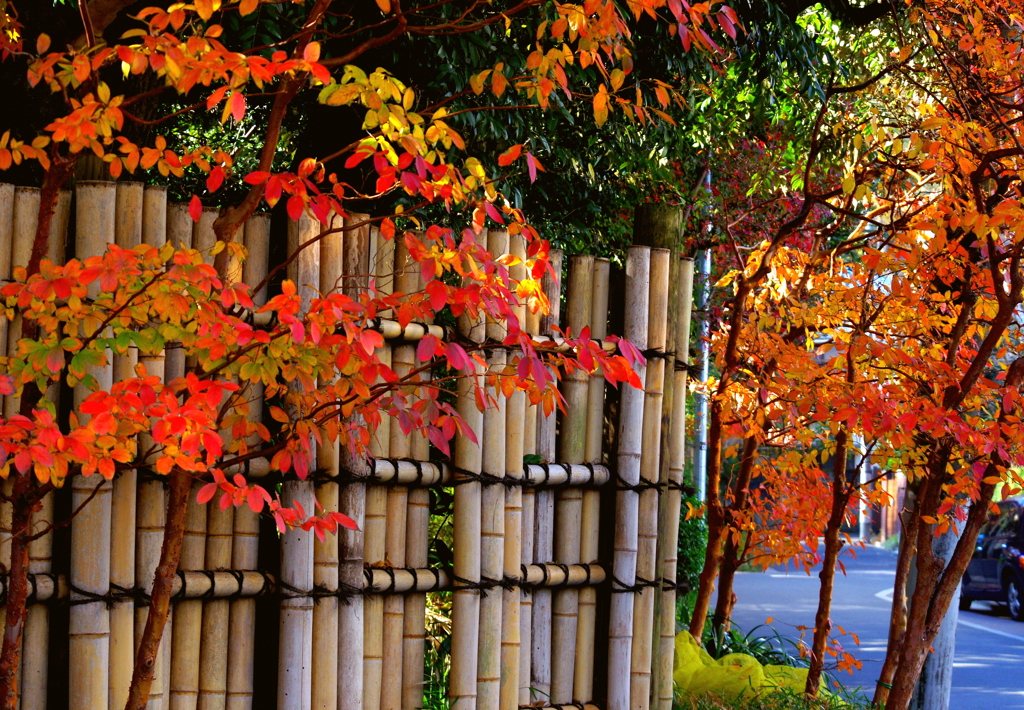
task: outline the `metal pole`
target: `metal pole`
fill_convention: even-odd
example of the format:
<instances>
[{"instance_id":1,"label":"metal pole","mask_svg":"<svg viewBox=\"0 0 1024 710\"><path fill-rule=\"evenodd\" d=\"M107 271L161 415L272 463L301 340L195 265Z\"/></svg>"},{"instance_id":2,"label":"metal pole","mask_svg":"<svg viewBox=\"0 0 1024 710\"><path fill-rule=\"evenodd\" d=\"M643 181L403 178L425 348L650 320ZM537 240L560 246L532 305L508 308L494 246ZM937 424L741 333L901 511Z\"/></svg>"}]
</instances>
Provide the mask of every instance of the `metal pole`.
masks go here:
<instances>
[{"instance_id":1,"label":"metal pole","mask_svg":"<svg viewBox=\"0 0 1024 710\"><path fill-rule=\"evenodd\" d=\"M705 501L707 496L706 483L708 435L708 397L704 392L709 376L710 354L710 319L708 309L710 294L711 249L703 249L697 261L697 287L698 291L697 308L699 323L700 351L700 378L701 388L696 395L695 407L696 453L694 460L694 476L699 501ZM711 189L711 171L707 170L705 180L705 189L710 195Z\"/></svg>"}]
</instances>

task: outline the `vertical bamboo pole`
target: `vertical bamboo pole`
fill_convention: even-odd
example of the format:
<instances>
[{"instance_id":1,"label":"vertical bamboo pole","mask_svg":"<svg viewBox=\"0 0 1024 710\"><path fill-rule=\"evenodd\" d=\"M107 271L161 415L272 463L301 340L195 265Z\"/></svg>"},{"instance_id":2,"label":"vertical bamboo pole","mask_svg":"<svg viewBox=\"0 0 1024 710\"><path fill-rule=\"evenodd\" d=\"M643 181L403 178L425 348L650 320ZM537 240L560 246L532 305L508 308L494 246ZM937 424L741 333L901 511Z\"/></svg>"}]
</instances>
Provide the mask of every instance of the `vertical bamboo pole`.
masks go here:
<instances>
[{"instance_id":1,"label":"vertical bamboo pole","mask_svg":"<svg viewBox=\"0 0 1024 710\"><path fill-rule=\"evenodd\" d=\"M631 707L635 710L648 710L650 705L653 638L655 634L654 619L655 587L646 585L635 597L631 670ZM646 484L657 484L660 478L660 451L662 404L665 374L665 358L655 357L649 361L646 370L643 428L643 443L640 462L641 480ZM648 348L664 352L666 345L668 296L670 284L671 250L657 248L650 251L650 271L648 333ZM659 489L651 487L640 491L639 499L638 539L636 577L651 582L656 581L658 568L657 559Z\"/></svg>"},{"instance_id":2,"label":"vertical bamboo pole","mask_svg":"<svg viewBox=\"0 0 1024 710\"><path fill-rule=\"evenodd\" d=\"M519 707L521 651L521 588L503 589L500 670L500 710L515 710ZM521 580L523 491L520 485L511 485L504 490L504 535L502 555L502 575L509 580ZM517 390L505 401L505 429L504 472L507 477L519 482L524 478L523 456L523 433L526 411L526 397L524 392ZM495 247L502 244L501 254L508 253L521 258L524 244L520 237L506 235L491 244L491 250L497 255ZM521 263L509 267L510 287L525 276L525 266ZM520 328L525 327L526 309L524 303L514 306L514 314ZM495 335L505 336L503 332Z\"/></svg>"},{"instance_id":3,"label":"vertical bamboo pole","mask_svg":"<svg viewBox=\"0 0 1024 710\"><path fill-rule=\"evenodd\" d=\"M383 597L382 647L381 651L382 665L388 672L388 682L382 684L380 706L382 710L400 710L405 686L403 675L404 669L403 657L405 600L402 594L391 594ZM402 568L406 565L407 522L409 489L405 486L391 486L386 489L386 505L385 558L390 566ZM375 273L382 274L378 267L386 267L383 261L387 254L391 255L394 291L407 294L418 291L419 280L416 265L410 257L404 241L386 251L384 244L394 244L380 239L379 232L374 230L374 242L379 246L375 251L381 263L375 265ZM393 349L392 368L398 378L406 378L415 366L416 354L414 345L399 345ZM389 433L389 458L409 458L412 453L412 434L403 432L399 426L391 425Z\"/></svg>"},{"instance_id":4,"label":"vertical bamboo pole","mask_svg":"<svg viewBox=\"0 0 1024 710\"><path fill-rule=\"evenodd\" d=\"M43 604L34 604L27 608L24 622L20 704L23 708L46 707L49 666L49 607ZM64 263L66 241L71 202L71 191L61 191L58 197L51 223L47 256L55 265ZM28 543L28 572L33 573L50 573L52 569L53 532L47 532ZM32 515L31 528L34 533L40 533L54 522L53 492L45 495ZM59 412L60 384L54 382L47 390L45 397Z\"/></svg>"},{"instance_id":5,"label":"vertical bamboo pole","mask_svg":"<svg viewBox=\"0 0 1024 710\"><path fill-rule=\"evenodd\" d=\"M281 537L281 581L291 593L281 601L278 700L278 710L305 710L311 703L312 639L313 600L307 595L313 589L313 532L294 528ZM290 256L298 254L289 265L288 275L295 283L302 303L301 314L305 314L320 285L320 244L315 239L319 236L320 224L305 211L298 221L289 222L288 239L288 251ZM288 480L282 486L282 498L289 506L298 503L307 511L315 510L313 482Z\"/></svg>"},{"instance_id":6,"label":"vertical bamboo pole","mask_svg":"<svg viewBox=\"0 0 1024 710\"><path fill-rule=\"evenodd\" d=\"M198 703L198 708L225 708L226 698L228 641L230 607L227 599L218 599L205 602L201 630L200 673ZM232 546L234 531L234 508L222 510L218 504L208 506L205 568L212 570L232 569Z\"/></svg>"},{"instance_id":7,"label":"vertical bamboo pole","mask_svg":"<svg viewBox=\"0 0 1024 710\"><path fill-rule=\"evenodd\" d=\"M179 249L192 248L193 223L189 215L187 205L178 203L168 204L167 213L167 240ZM165 365L168 381L185 375L185 358L184 353L179 343L169 343L165 353Z\"/></svg>"},{"instance_id":8,"label":"vertical bamboo pole","mask_svg":"<svg viewBox=\"0 0 1024 710\"><path fill-rule=\"evenodd\" d=\"M335 710L337 706L338 640L338 598L326 596L317 600L313 609L313 634L311 707L317 710ZM341 284L343 257L343 238L341 230L342 218L335 215L323 228L320 244L320 278L319 287L321 294L326 295L340 288ZM315 491L317 501L325 513L338 511L338 465L339 443L325 439L317 449L318 468L324 471L330 478L319 483ZM314 572L313 582L316 588L332 593L338 589L338 539L336 535L328 535L322 542L318 539L313 540Z\"/></svg>"},{"instance_id":9,"label":"vertical bamboo pole","mask_svg":"<svg viewBox=\"0 0 1024 710\"><path fill-rule=\"evenodd\" d=\"M145 476L139 482L137 502L135 560L135 586L147 593L151 593L156 569L159 563L166 517L166 497L163 481ZM165 694L168 681L166 665L169 658L168 650L171 644L173 622L166 624L156 659L153 682L147 707L151 710L164 710L168 698ZM166 215L166 189L146 189L143 228L143 241L153 246L160 246L166 238L166 223L161 224L155 213L159 213L159 201L164 200L162 213ZM166 375L164 351L154 355L142 355L139 359L148 374L164 380ZM136 649L141 640L148 616L148 606L139 605L135 610L134 636ZM146 462L146 453L153 445L152 437L144 433L139 435L139 458Z\"/></svg>"},{"instance_id":10,"label":"vertical bamboo pole","mask_svg":"<svg viewBox=\"0 0 1024 710\"><path fill-rule=\"evenodd\" d=\"M366 597L363 603L364 609L363 651L364 663L363 710L379 710L383 675L383 610L384 599L382 595L374 594ZM387 488L379 485L371 485L366 488L365 501L365 521L364 552L366 563L371 566L384 566L386 553ZM389 443L375 436L371 441L371 455L387 458Z\"/></svg>"},{"instance_id":11,"label":"vertical bamboo pole","mask_svg":"<svg viewBox=\"0 0 1024 710\"><path fill-rule=\"evenodd\" d=\"M389 703L394 701L394 689L385 689L390 683L384 681L384 670L400 670L400 662L395 662L395 632L393 615L390 624L391 637L389 647L391 665L386 664L384 658L385 596L373 595L364 601L365 654L364 707L379 709L386 692ZM391 545L396 544L396 532L400 533L404 544L405 513L401 512L402 521L390 520L392 512L389 490L382 486L369 486L366 495L366 522L365 547L366 563L379 566L390 564L388 559L389 527L392 535ZM379 231L373 229L353 243L358 246L358 258L353 261L356 251L350 255L346 272L359 275L355 282L359 289L365 289L367 284L366 275L370 273L369 256L381 252ZM391 418L385 416L371 436L370 455L375 458L389 458L392 454ZM392 351L390 345L386 345L376 353L384 364L393 366ZM396 679L399 691L401 687L400 679ZM396 518L400 514L394 510Z\"/></svg>"},{"instance_id":12,"label":"vertical bamboo pole","mask_svg":"<svg viewBox=\"0 0 1024 710\"><path fill-rule=\"evenodd\" d=\"M519 675L519 705L525 705L533 702L531 687L532 645L533 591L527 588L520 588L520 652ZM522 513L520 555L522 566L535 562L534 549L535 511L536 491L527 487L522 494ZM536 455L537 406L526 401L524 421L522 425L522 456ZM530 335L538 335L539 320L522 305L516 312L521 324ZM523 260L527 257L525 240L522 235L512 235L510 245L512 254ZM510 274L521 280L527 277L526 266L510 267ZM508 416L513 416L511 408Z\"/></svg>"},{"instance_id":13,"label":"vertical bamboo pole","mask_svg":"<svg viewBox=\"0 0 1024 710\"><path fill-rule=\"evenodd\" d=\"M199 682L199 666L197 662L201 653L203 603L202 599L183 599L174 605L171 653L170 710L197 710ZM205 563L207 516L206 507L198 503L197 496L201 484L195 483L192 487L187 507L179 570L203 570Z\"/></svg>"},{"instance_id":14,"label":"vertical bamboo pole","mask_svg":"<svg viewBox=\"0 0 1024 710\"><path fill-rule=\"evenodd\" d=\"M230 601L226 599L211 599L204 603L201 631L200 671L198 703L198 710L224 710L226 705L228 644ZM205 567L211 570L232 569L232 547L235 508L231 507L221 510L218 495L207 506L207 529Z\"/></svg>"},{"instance_id":15,"label":"vertical bamboo pole","mask_svg":"<svg viewBox=\"0 0 1024 710\"><path fill-rule=\"evenodd\" d=\"M631 589L636 581L638 518L638 491L621 487L617 492L612 571L613 576L610 614L608 668L608 710L630 710L630 678L633 630L634 594ZM650 248L633 246L628 249L626 265L626 279L624 336L642 350L647 348L650 271ZM620 402L619 441L617 463L620 485L637 486L640 481L640 461L643 437L644 392L623 386ZM646 367L637 365L638 376L644 379Z\"/></svg>"},{"instance_id":16,"label":"vertical bamboo pole","mask_svg":"<svg viewBox=\"0 0 1024 710\"><path fill-rule=\"evenodd\" d=\"M214 228L214 224L220 213L219 208L209 207L204 207L201 213L199 221L194 223L192 235L192 245L202 256L205 263L213 264L215 257L213 250L217 237Z\"/></svg>"},{"instance_id":17,"label":"vertical bamboo pole","mask_svg":"<svg viewBox=\"0 0 1024 710\"><path fill-rule=\"evenodd\" d=\"M13 228L15 187L7 183L0 183L0 282L8 282L12 277L11 244L13 240ZM9 323L5 315L0 314L0 357L6 357L8 353L7 344ZM0 412L4 411L4 396L0 395ZM0 504L1 508L7 504Z\"/></svg>"},{"instance_id":18,"label":"vertical bamboo pole","mask_svg":"<svg viewBox=\"0 0 1024 710\"><path fill-rule=\"evenodd\" d=\"M572 703L577 629L579 589L571 587L558 590L553 594L552 625L552 667L551 700L553 704ZM589 374L578 370L567 374L562 386L567 411L561 422L559 462L577 464L584 463L587 420L587 402L589 391ZM582 490L578 487L571 487L557 493L554 559L561 564L578 564L580 560L582 501ZM576 336L590 323L593 282L594 260L593 256L579 255L570 258L566 303L566 324L571 334Z\"/></svg>"},{"instance_id":19,"label":"vertical bamboo pole","mask_svg":"<svg viewBox=\"0 0 1024 710\"><path fill-rule=\"evenodd\" d=\"M579 590L579 616L577 629L574 686L574 697L583 703L593 699L595 630L596 622L597 588L589 586ZM585 457L587 463L602 463L605 381L601 375L590 378L588 385ZM580 561L589 565L598 561L599 531L601 494L597 489L583 490L582 500ZM594 260L590 323L592 339L605 339L607 333L610 265L608 259L600 258Z\"/></svg>"},{"instance_id":20,"label":"vertical bamboo pole","mask_svg":"<svg viewBox=\"0 0 1024 710\"><path fill-rule=\"evenodd\" d=\"M454 510L454 542L453 547L455 580L452 607L451 667L449 689L452 710L475 710L477 702L477 666L479 646L480 592L470 586L481 582L481 482L470 477L482 471L482 447L461 434L455 440L455 465L461 471L469 472L469 478L460 473L456 475ZM483 413L477 409L474 393L474 386L482 386L483 367L477 366L458 381L458 413L480 441L483 430ZM483 343L485 334L483 318L472 318L465 312L459 319L459 333L473 343Z\"/></svg>"},{"instance_id":21,"label":"vertical bamboo pole","mask_svg":"<svg viewBox=\"0 0 1024 710\"><path fill-rule=\"evenodd\" d=\"M686 417L687 370L677 366L673 372L672 427L670 441L670 456L662 509L660 514L659 545L662 578L669 584L674 584L676 580L682 485L684 481ZM659 623L659 646L655 669L655 703L657 710L671 710L673 699L673 680L676 601L677 592L674 586L666 586L662 594ZM674 347L676 363L688 364L690 322L692 303L693 277L693 259L680 259L678 277L680 306L677 310Z\"/></svg>"},{"instance_id":22,"label":"vertical bamboo pole","mask_svg":"<svg viewBox=\"0 0 1024 710\"><path fill-rule=\"evenodd\" d=\"M17 187L14 193L14 208L11 240L9 244L11 267L26 267L30 259L32 247L38 222L38 214L40 202L40 192L39 188ZM18 351L17 343L21 336L21 327L22 317L17 313L8 328L6 345L7 353L14 357ZM7 419L18 413L20 406L20 397L9 395L4 398L3 414Z\"/></svg>"},{"instance_id":23,"label":"vertical bamboo pole","mask_svg":"<svg viewBox=\"0 0 1024 710\"><path fill-rule=\"evenodd\" d=\"M49 640L49 607L44 604L34 604L27 607L24 625L23 642L21 695L19 699L22 708L47 707ZM61 191L58 197L51 223L47 256L54 264L63 264L71 202L71 191ZM52 557L53 537L50 531L28 544L29 573L48 573L52 571ZM38 533L54 522L53 509L53 492L46 494L40 502L39 507L32 515L32 530ZM59 411L60 383L51 383L44 397Z\"/></svg>"},{"instance_id":24,"label":"vertical bamboo pole","mask_svg":"<svg viewBox=\"0 0 1024 710\"><path fill-rule=\"evenodd\" d=\"M112 520L110 560L111 585L115 588L130 589L135 583L135 554L137 474L134 468L120 472L113 481L111 498ZM117 710L123 706L128 694L134 663L134 603L130 600L120 600L110 606L109 710ZM141 244L142 238L144 185L138 182L117 182L116 187L115 243L123 249L131 249ZM135 366L138 361L138 350L131 348L123 353L115 353L113 357L113 378L118 382L135 377Z\"/></svg>"},{"instance_id":25,"label":"vertical bamboo pole","mask_svg":"<svg viewBox=\"0 0 1024 710\"><path fill-rule=\"evenodd\" d=\"M552 594L551 589L536 589L533 596L531 674L536 700L549 700L551 693L551 666ZM535 501L535 562L540 563L554 562L554 492L549 489L537 490ZM540 318L540 335L554 335L551 326L560 323L560 309L562 252L557 250L550 253L551 264L557 279L546 272L541 283L549 302L549 313ZM556 458L556 431L557 421L553 410L548 417L539 406L537 412L538 421L536 430L537 454L544 462L553 463Z\"/></svg>"},{"instance_id":26,"label":"vertical bamboo pole","mask_svg":"<svg viewBox=\"0 0 1024 710\"><path fill-rule=\"evenodd\" d=\"M108 707L108 676L110 644L110 614L105 602L92 600L86 595L104 595L109 592L111 539L111 483L96 477L73 476L72 481L72 509L78 509L95 491L95 496L72 521L70 583L72 588L69 635L69 706L71 710L94 710ZM116 192L115 183L84 181L77 184L76 237L76 255L81 259L103 254L115 235ZM106 363L91 371L100 389L109 389L112 384L112 367ZM90 392L84 385L77 385L74 398L76 409ZM98 294L98 285L92 285L90 295Z\"/></svg>"},{"instance_id":27,"label":"vertical bamboo pole","mask_svg":"<svg viewBox=\"0 0 1024 710\"><path fill-rule=\"evenodd\" d=\"M369 463L365 457L355 455L351 447L343 443L339 451L339 469L350 474L355 481L342 487L339 492L339 508L353 519L359 526L357 531L341 530L339 536L339 584L351 589L362 588L365 551L367 496L367 485L358 479L369 476ZM364 684L365 610L364 598L357 595L343 601L339 609L338 710L365 710L364 700L366 696ZM344 221L343 292L354 298L358 296L362 283L360 275L368 272L369 229L366 225L356 226L367 219L366 215L351 213Z\"/></svg>"},{"instance_id":28,"label":"vertical bamboo pole","mask_svg":"<svg viewBox=\"0 0 1024 710\"><path fill-rule=\"evenodd\" d=\"M480 606L477 703L480 710L498 710L500 702L501 669L502 616L504 596L499 586L481 595ZM483 580L501 581L504 573L504 557L505 487L491 484L481 487L481 575ZM505 401L500 392L495 392L496 405L485 410L483 418L483 440L482 466L483 472L500 479L505 477L505 424L506 412ZM487 235L487 249L496 260L509 253L508 232L492 230ZM494 350L487 354L488 371L501 377L507 362L507 354L502 350ZM506 334L505 325L488 318L484 328L487 342L502 342Z\"/></svg>"},{"instance_id":29,"label":"vertical bamboo pole","mask_svg":"<svg viewBox=\"0 0 1024 710\"><path fill-rule=\"evenodd\" d=\"M14 238L15 186L0 182L0 282L8 282L12 277L12 245ZM5 499L0 504L0 562L6 570L10 568L12 512L11 503ZM4 315L0 315L0 357L8 355L8 337L11 324ZM9 495L13 488L13 481L7 479L3 485L5 496ZM0 396L0 413L6 413L6 397ZM0 623L5 623L5 611L0 608Z\"/></svg>"},{"instance_id":30,"label":"vertical bamboo pole","mask_svg":"<svg viewBox=\"0 0 1024 710\"><path fill-rule=\"evenodd\" d=\"M405 614L403 634L403 710L419 710L424 705L424 674L426 593L412 593L405 596ZM416 487L409 490L406 530L406 564L411 568L426 568L429 563L429 490L425 487ZM410 452L413 460L424 461L429 459L429 441L420 431L413 432ZM416 276L415 291L422 291L424 283L418 265L414 262L407 264ZM403 268L402 262L396 260L396 272Z\"/></svg>"},{"instance_id":31,"label":"vertical bamboo pole","mask_svg":"<svg viewBox=\"0 0 1024 710\"><path fill-rule=\"evenodd\" d=\"M253 699L253 673L256 603L255 599L239 599L231 601L227 673L226 710L251 710ZM266 214L255 214L246 221L243 230L243 239L248 255L242 266L242 281L252 288L262 281L267 274L269 263L270 216ZM232 568L236 570L253 570L257 568L259 544L259 518L247 505L235 509L233 525ZM263 404L263 384L250 384L246 391L248 402L247 418L254 422L262 422ZM252 295L254 306L258 308L267 301L266 288Z\"/></svg>"}]
</instances>

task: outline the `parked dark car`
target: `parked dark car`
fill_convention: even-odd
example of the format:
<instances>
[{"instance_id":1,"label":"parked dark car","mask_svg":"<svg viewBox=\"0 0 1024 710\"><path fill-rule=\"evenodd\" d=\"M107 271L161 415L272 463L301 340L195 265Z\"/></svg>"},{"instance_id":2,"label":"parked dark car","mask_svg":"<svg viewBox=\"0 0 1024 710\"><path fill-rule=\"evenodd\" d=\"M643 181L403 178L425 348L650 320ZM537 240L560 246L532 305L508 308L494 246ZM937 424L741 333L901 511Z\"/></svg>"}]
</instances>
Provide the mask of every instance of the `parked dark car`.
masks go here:
<instances>
[{"instance_id":1,"label":"parked dark car","mask_svg":"<svg viewBox=\"0 0 1024 710\"><path fill-rule=\"evenodd\" d=\"M998 503L999 512L990 514L978 537L974 554L963 579L960 603L960 610L969 609L973 600L986 600L1006 603L1011 617L1018 621L1024 621L1024 610L1021 605L1024 600L1024 497L1016 497Z\"/></svg>"}]
</instances>

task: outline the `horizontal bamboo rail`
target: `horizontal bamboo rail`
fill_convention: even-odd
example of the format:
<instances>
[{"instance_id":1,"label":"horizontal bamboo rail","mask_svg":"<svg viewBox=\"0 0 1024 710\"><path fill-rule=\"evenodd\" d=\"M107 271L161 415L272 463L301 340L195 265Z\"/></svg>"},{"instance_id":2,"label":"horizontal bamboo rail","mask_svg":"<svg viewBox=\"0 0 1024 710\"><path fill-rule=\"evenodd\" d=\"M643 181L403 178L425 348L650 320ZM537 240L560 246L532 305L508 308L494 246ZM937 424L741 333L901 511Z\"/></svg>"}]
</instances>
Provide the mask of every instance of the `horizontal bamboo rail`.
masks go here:
<instances>
[{"instance_id":1,"label":"horizontal bamboo rail","mask_svg":"<svg viewBox=\"0 0 1024 710\"><path fill-rule=\"evenodd\" d=\"M418 593L450 590L453 582L451 571L443 568L365 568L363 574L364 582L359 590L343 589L336 592L323 592L316 590L306 593L281 590L272 574L255 570L178 571L172 586L172 599L213 599L275 596L299 598L325 596L352 596L359 593L371 594ZM520 578L508 582L509 586L540 587L585 586L600 585L606 581L606 570L599 564L531 564L522 566ZM68 599L70 591L64 574L39 573L29 575L29 604ZM133 600L145 602L148 596L141 590L112 591L96 601ZM0 601L5 601L8 575L0 575ZM502 583L480 584L482 588L502 586Z\"/></svg>"}]
</instances>

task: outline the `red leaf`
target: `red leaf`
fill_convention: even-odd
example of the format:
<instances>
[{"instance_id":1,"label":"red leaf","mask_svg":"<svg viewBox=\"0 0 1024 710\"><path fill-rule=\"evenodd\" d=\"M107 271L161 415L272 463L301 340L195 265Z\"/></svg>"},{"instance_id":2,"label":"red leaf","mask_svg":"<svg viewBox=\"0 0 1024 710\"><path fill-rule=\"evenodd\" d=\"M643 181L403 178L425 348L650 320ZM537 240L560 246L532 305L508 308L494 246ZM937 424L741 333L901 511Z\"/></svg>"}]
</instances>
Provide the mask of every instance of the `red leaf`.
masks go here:
<instances>
[{"instance_id":1,"label":"red leaf","mask_svg":"<svg viewBox=\"0 0 1024 710\"><path fill-rule=\"evenodd\" d=\"M244 117L246 106L244 95L240 92L236 92L232 96L230 100L232 118L237 122L241 122Z\"/></svg>"},{"instance_id":2,"label":"red leaf","mask_svg":"<svg viewBox=\"0 0 1024 710\"><path fill-rule=\"evenodd\" d=\"M188 211L190 216L194 222L199 222L202 212L202 204L197 195L193 195L190 201Z\"/></svg>"},{"instance_id":3,"label":"red leaf","mask_svg":"<svg viewBox=\"0 0 1024 710\"><path fill-rule=\"evenodd\" d=\"M197 502L201 505L207 504L213 497L218 489L218 484L214 481L203 486L199 491L197 495Z\"/></svg>"},{"instance_id":4,"label":"red leaf","mask_svg":"<svg viewBox=\"0 0 1024 710\"><path fill-rule=\"evenodd\" d=\"M270 172L260 171L254 171L245 176L244 181L245 182L251 185L257 185L266 182L271 176Z\"/></svg>"},{"instance_id":5,"label":"red leaf","mask_svg":"<svg viewBox=\"0 0 1024 710\"><path fill-rule=\"evenodd\" d=\"M507 166L519 158L522 150L522 144L518 144L509 148L509 149L499 156L498 161L499 166Z\"/></svg>"},{"instance_id":6,"label":"red leaf","mask_svg":"<svg viewBox=\"0 0 1024 710\"><path fill-rule=\"evenodd\" d=\"M531 183L535 182L537 175L537 169L536 162L531 153L527 152L526 155L526 160Z\"/></svg>"},{"instance_id":7,"label":"red leaf","mask_svg":"<svg viewBox=\"0 0 1024 710\"><path fill-rule=\"evenodd\" d=\"M351 530L358 530L358 526L355 521L346 515L338 512L331 513L331 518L341 526Z\"/></svg>"},{"instance_id":8,"label":"red leaf","mask_svg":"<svg viewBox=\"0 0 1024 710\"><path fill-rule=\"evenodd\" d=\"M304 203L301 197L297 195L294 195L288 199L287 206L287 211L290 219L297 221L301 218L304 208Z\"/></svg>"},{"instance_id":9,"label":"red leaf","mask_svg":"<svg viewBox=\"0 0 1024 710\"><path fill-rule=\"evenodd\" d=\"M448 292L447 286L443 282L436 280L431 280L426 284L425 291L430 300L431 308L436 312L440 311L447 302Z\"/></svg>"},{"instance_id":10,"label":"red leaf","mask_svg":"<svg viewBox=\"0 0 1024 710\"><path fill-rule=\"evenodd\" d=\"M224 170L221 166L216 166L211 171L206 181L207 187L210 192L216 192L223 183L225 175Z\"/></svg>"}]
</instances>

